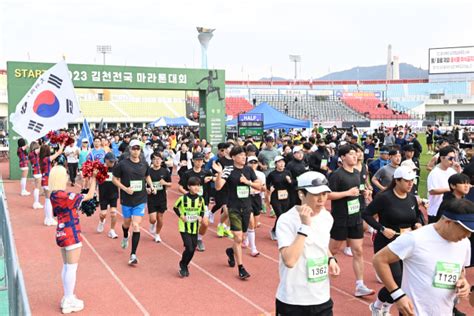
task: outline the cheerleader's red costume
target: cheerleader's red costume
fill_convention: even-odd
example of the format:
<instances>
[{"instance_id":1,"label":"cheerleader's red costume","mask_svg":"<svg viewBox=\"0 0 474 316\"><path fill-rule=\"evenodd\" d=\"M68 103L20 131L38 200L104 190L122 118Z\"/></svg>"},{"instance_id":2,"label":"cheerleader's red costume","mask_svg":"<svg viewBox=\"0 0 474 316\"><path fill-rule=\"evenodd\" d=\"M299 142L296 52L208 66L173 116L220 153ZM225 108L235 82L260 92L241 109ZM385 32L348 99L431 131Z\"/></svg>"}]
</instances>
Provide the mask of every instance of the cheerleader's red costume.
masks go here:
<instances>
[{"instance_id":1,"label":"cheerleader's red costume","mask_svg":"<svg viewBox=\"0 0 474 316\"><path fill-rule=\"evenodd\" d=\"M19 167L22 168L28 168L28 155L26 150L25 150L21 147L19 147L17 151L17 153L19 160Z\"/></svg>"},{"instance_id":2,"label":"cheerleader's red costume","mask_svg":"<svg viewBox=\"0 0 474 316\"><path fill-rule=\"evenodd\" d=\"M57 216L56 242L59 247L68 247L82 242L81 230L78 213L78 209L84 197L82 194L78 194L62 191L54 191L51 195L51 202L53 207L53 211Z\"/></svg>"}]
</instances>

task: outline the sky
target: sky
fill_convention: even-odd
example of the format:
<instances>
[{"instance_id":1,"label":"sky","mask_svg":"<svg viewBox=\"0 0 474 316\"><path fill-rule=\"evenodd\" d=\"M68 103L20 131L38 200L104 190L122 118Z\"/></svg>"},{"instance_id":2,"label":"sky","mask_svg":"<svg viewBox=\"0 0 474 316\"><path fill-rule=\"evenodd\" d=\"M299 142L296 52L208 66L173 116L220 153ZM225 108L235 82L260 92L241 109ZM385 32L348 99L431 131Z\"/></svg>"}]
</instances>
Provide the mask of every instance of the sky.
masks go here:
<instances>
[{"instance_id":1,"label":"sky","mask_svg":"<svg viewBox=\"0 0 474 316\"><path fill-rule=\"evenodd\" d=\"M429 47L474 46L474 1L470 0L362 0L358 1L274 0L182 0L163 1L159 0L110 1L106 0L0 0L0 69L6 69L6 60L56 62L64 57L68 63L102 63L102 56L97 51L97 45L112 45L112 53L106 56L106 64L114 65L201 68L201 51L197 36L196 26L215 28L214 36L209 45L208 64L210 68L225 69L227 80L243 80L274 76L288 78L294 78L294 66L289 59L290 54L301 55L302 61L298 67L298 79L318 78L328 73L357 67L387 64L387 46L391 43L393 53L403 62L427 69Z\"/></svg>"}]
</instances>

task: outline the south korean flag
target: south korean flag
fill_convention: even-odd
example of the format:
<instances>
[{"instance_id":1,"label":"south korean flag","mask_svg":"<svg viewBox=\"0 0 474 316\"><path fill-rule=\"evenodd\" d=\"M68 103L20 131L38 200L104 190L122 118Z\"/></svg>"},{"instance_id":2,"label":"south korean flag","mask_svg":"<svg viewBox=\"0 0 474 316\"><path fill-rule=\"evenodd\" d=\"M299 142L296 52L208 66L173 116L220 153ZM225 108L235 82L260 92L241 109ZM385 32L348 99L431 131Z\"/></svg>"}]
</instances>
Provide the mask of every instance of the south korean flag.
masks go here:
<instances>
[{"instance_id":1,"label":"south korean flag","mask_svg":"<svg viewBox=\"0 0 474 316\"><path fill-rule=\"evenodd\" d=\"M15 113L10 114L10 120L13 130L30 142L42 137L52 130L56 130L66 126L80 116L80 108L75 94L74 87L69 75L69 71L65 62L60 62L41 75L30 89L18 104Z\"/></svg>"}]
</instances>

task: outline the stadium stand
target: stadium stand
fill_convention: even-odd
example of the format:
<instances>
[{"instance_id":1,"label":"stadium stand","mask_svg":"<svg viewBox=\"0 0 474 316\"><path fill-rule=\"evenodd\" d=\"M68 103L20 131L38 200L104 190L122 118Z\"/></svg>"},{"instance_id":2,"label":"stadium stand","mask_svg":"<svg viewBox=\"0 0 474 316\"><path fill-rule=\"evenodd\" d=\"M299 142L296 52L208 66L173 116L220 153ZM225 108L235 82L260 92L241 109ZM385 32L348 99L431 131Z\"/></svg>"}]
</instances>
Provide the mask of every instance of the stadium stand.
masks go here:
<instances>
[{"instance_id":1,"label":"stadium stand","mask_svg":"<svg viewBox=\"0 0 474 316\"><path fill-rule=\"evenodd\" d=\"M371 119L408 119L409 115L393 109L389 107L387 103L384 103L380 100L374 97L345 97L341 99L346 105L359 112L359 113L363 113Z\"/></svg>"}]
</instances>

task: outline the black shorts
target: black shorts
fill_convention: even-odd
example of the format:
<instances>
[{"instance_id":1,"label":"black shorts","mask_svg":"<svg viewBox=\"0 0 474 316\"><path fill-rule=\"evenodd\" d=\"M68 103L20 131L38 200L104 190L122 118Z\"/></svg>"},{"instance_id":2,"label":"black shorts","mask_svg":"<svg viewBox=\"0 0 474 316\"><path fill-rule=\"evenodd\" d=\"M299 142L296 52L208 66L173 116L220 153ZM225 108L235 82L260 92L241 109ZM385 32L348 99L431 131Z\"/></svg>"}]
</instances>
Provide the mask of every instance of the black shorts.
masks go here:
<instances>
[{"instance_id":1,"label":"black shorts","mask_svg":"<svg viewBox=\"0 0 474 316\"><path fill-rule=\"evenodd\" d=\"M251 195L251 199L252 211L253 215L256 216L260 215L262 208L262 199L259 193L255 195Z\"/></svg>"},{"instance_id":2,"label":"black shorts","mask_svg":"<svg viewBox=\"0 0 474 316\"><path fill-rule=\"evenodd\" d=\"M167 201L158 201L160 202L151 203L147 203L148 212L149 214L158 212L160 213L164 213L167 209Z\"/></svg>"},{"instance_id":3,"label":"black shorts","mask_svg":"<svg viewBox=\"0 0 474 316\"><path fill-rule=\"evenodd\" d=\"M251 210L249 209L241 209L229 208L228 212L229 214L230 227L231 231L238 231L247 232L248 227L249 225Z\"/></svg>"},{"instance_id":4,"label":"black shorts","mask_svg":"<svg viewBox=\"0 0 474 316\"><path fill-rule=\"evenodd\" d=\"M112 208L116 208L117 206L118 197L114 198L101 198L99 202L101 212L102 211L107 210L108 205L109 206Z\"/></svg>"},{"instance_id":5,"label":"black shorts","mask_svg":"<svg viewBox=\"0 0 474 316\"><path fill-rule=\"evenodd\" d=\"M339 241L343 241L349 239L362 239L364 236L363 224L361 223L362 224L357 224L353 226L333 226L330 232L330 238Z\"/></svg>"},{"instance_id":6,"label":"black shorts","mask_svg":"<svg viewBox=\"0 0 474 316\"><path fill-rule=\"evenodd\" d=\"M317 305L293 305L284 303L276 299L276 316L293 316L308 315L331 316L333 315L333 302L330 298L327 302Z\"/></svg>"}]
</instances>

